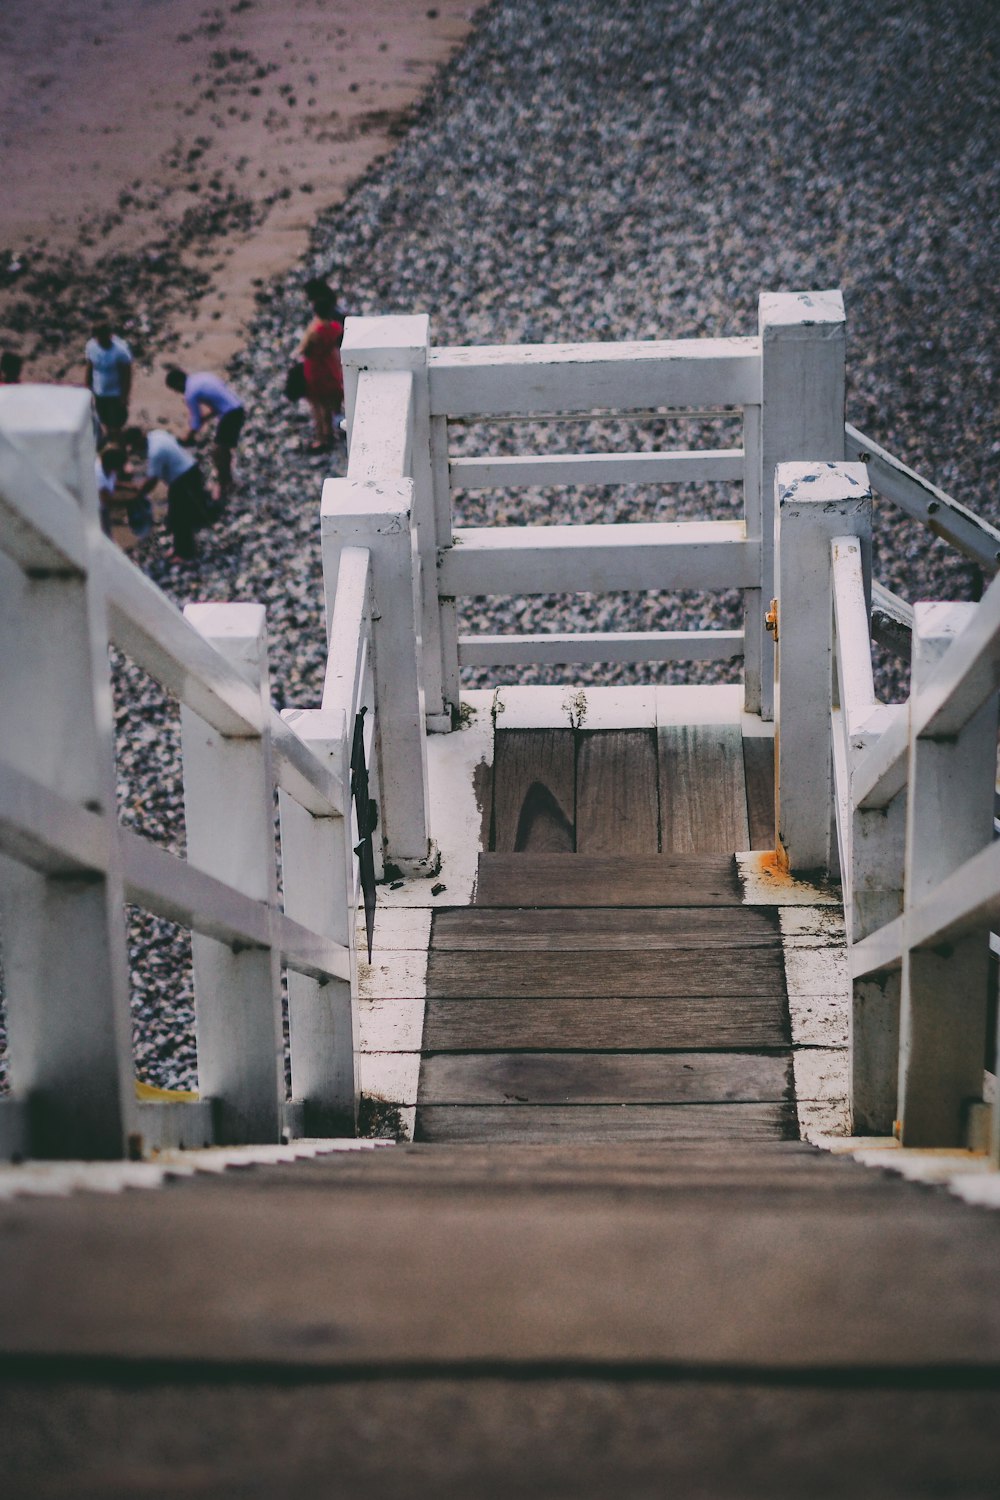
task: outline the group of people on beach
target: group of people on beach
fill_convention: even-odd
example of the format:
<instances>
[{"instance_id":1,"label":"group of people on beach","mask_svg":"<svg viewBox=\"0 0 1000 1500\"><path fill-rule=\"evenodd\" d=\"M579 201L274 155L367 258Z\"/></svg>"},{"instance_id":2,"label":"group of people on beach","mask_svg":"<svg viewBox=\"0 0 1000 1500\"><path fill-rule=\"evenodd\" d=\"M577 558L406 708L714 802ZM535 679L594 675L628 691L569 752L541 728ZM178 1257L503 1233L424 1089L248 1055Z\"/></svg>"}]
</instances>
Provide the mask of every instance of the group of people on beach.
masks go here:
<instances>
[{"instance_id":1,"label":"group of people on beach","mask_svg":"<svg viewBox=\"0 0 1000 1500\"><path fill-rule=\"evenodd\" d=\"M138 540L149 535L153 528L152 491L161 484L167 495L165 524L173 539L173 561L188 562L197 556L196 532L220 519L233 490L233 459L247 415L241 398L223 379L209 371L188 372L177 365L167 367L165 385L183 398L187 416L187 430L180 438L162 428L128 425L134 359L127 343L115 332L110 316L102 313L96 320L85 349L85 382L93 397L97 455L95 467L102 527L110 536L113 507L123 498L130 531ZM344 318L332 288L321 278L312 278L304 288L315 314L298 347L303 389L312 411L316 434L310 452L329 451L342 428L343 380L340 356ZM212 453L216 484L211 490L192 447L207 427L213 427ZM0 384L20 384L24 361L15 350L0 351Z\"/></svg>"}]
</instances>

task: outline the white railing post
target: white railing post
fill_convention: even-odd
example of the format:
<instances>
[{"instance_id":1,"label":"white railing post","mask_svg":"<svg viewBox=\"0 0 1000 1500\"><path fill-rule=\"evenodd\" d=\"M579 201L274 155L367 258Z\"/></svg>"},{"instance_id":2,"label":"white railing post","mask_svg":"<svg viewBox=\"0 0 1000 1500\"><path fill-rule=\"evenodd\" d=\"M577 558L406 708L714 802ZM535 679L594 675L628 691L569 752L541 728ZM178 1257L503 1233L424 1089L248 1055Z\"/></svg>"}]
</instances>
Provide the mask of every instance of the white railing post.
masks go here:
<instances>
[{"instance_id":1,"label":"white railing post","mask_svg":"<svg viewBox=\"0 0 1000 1500\"><path fill-rule=\"evenodd\" d=\"M777 844L792 871L829 873L835 866L831 705L833 701L833 626L831 542L839 536L857 536L861 546L864 572L870 597L872 498L863 464L780 463L774 477L778 543L778 715L776 793Z\"/></svg>"},{"instance_id":2,"label":"white railing post","mask_svg":"<svg viewBox=\"0 0 1000 1500\"><path fill-rule=\"evenodd\" d=\"M308 812L283 791L279 793L284 908L287 915L308 928L349 948L351 959L351 980L332 978L323 983L290 970L287 976L292 1097L304 1102L304 1127L307 1137L356 1134L359 1087L356 1065L356 910L351 807L341 816L318 817ZM353 725L340 713L288 710L282 715L319 759L340 778L347 794L351 784L350 762Z\"/></svg>"},{"instance_id":3,"label":"white railing post","mask_svg":"<svg viewBox=\"0 0 1000 1500\"><path fill-rule=\"evenodd\" d=\"M454 541L454 532L448 426L447 416L432 415L430 421L430 445L432 481L437 524L438 548L438 568ZM459 709L461 684L459 657L457 600L452 596L441 595L438 599L441 645L442 692L445 709L455 721Z\"/></svg>"},{"instance_id":4,"label":"white railing post","mask_svg":"<svg viewBox=\"0 0 1000 1500\"><path fill-rule=\"evenodd\" d=\"M761 588L745 592L745 657L746 709L769 721L774 715L774 660L763 622L768 603L775 591L775 517L770 507L775 493L775 467L780 463L814 460L840 461L844 458L845 374L845 317L843 299L839 290L793 293L762 293L759 302L759 331L761 346L761 372L760 493L762 505L761 532ZM748 509L748 536L753 521Z\"/></svg>"},{"instance_id":5,"label":"white railing post","mask_svg":"<svg viewBox=\"0 0 1000 1500\"><path fill-rule=\"evenodd\" d=\"M25 573L12 558L0 554L0 761L99 819L102 873L41 872L6 858L0 859L0 898L12 1097L27 1101L29 1153L49 1157L115 1158L126 1155L134 1119L128 976L118 844L112 717L104 601L99 578L71 571ZM12 386L0 398L0 431L42 474L65 487L82 511L92 559L99 536L90 397L80 390Z\"/></svg>"},{"instance_id":6,"label":"white railing post","mask_svg":"<svg viewBox=\"0 0 1000 1500\"><path fill-rule=\"evenodd\" d=\"M849 942L852 947L899 916L903 905L906 793L902 790L885 808L867 809L852 795L852 775L859 758L906 709L877 705L871 657L871 578L864 571L860 546L855 538L835 539L832 550L835 596L835 617L838 709L834 747L841 871ZM899 965L854 978L850 1030L850 1096L853 1133L864 1135L890 1135L896 1115L900 996Z\"/></svg>"},{"instance_id":7,"label":"white railing post","mask_svg":"<svg viewBox=\"0 0 1000 1500\"><path fill-rule=\"evenodd\" d=\"M386 860L406 872L425 866L430 855L424 698L421 676L420 623L415 542L411 525L413 482L408 479L369 481L330 478L324 484L321 513L324 572L328 599L335 599L341 549L352 546L367 548L371 557L374 610L372 621L375 691L378 727L378 778L381 800L379 829Z\"/></svg>"},{"instance_id":8,"label":"white railing post","mask_svg":"<svg viewBox=\"0 0 1000 1500\"><path fill-rule=\"evenodd\" d=\"M279 955L275 948L234 950L227 943L193 933L192 944L195 993L199 1091L215 1104L218 1143L279 1142L283 1123L284 1078ZM268 734L245 738L225 737L186 707L181 706L182 746L188 863L272 908L277 900L274 828L274 787ZM221 654L259 689L265 727L270 709L264 606L252 604L202 604L186 606L185 616Z\"/></svg>"},{"instance_id":9,"label":"white railing post","mask_svg":"<svg viewBox=\"0 0 1000 1500\"><path fill-rule=\"evenodd\" d=\"M900 1034L898 1115L900 1140L907 1146L945 1147L964 1144L965 1110L982 1096L988 978L989 933L986 927L950 943L946 951L904 949ZM993 840L993 797L996 769L997 704L994 694L956 736L942 739L910 735L906 855L906 905L919 903L944 879ZM910 708L934 667L976 611L973 604L919 604L915 606Z\"/></svg>"},{"instance_id":10,"label":"white railing post","mask_svg":"<svg viewBox=\"0 0 1000 1500\"><path fill-rule=\"evenodd\" d=\"M379 478L412 477L412 523L416 538L419 567L421 666L428 731L441 732L451 728L451 714L443 700L441 624L437 585L437 548L451 542L451 535L439 536L431 453L428 363L429 341L429 318L425 315L348 318L341 353L345 376L345 395L353 449L353 429L359 377L364 372L410 372L412 379L410 466L403 475L379 470ZM376 475L355 475L349 470L350 477L368 478Z\"/></svg>"}]
</instances>

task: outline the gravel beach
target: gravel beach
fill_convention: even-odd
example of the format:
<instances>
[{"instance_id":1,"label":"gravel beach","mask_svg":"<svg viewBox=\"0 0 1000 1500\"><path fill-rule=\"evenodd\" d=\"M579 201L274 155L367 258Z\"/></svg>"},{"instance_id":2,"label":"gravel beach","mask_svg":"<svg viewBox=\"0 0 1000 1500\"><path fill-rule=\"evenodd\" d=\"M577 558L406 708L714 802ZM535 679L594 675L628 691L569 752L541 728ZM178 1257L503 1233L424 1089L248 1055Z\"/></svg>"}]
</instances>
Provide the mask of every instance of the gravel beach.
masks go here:
<instances>
[{"instance_id":1,"label":"gravel beach","mask_svg":"<svg viewBox=\"0 0 1000 1500\"><path fill-rule=\"evenodd\" d=\"M283 377L306 316L302 282L317 271L329 275L352 313L428 312L437 344L712 336L754 333L760 290L842 287L848 312L848 420L985 517L998 522L997 266L1000 261L1000 9L938 0L801 4L741 0L492 0L391 153L363 176L343 203L318 217L306 260L292 273L260 289L250 338L229 369L250 410L231 513L204 541L198 568L178 572L159 537L137 548L135 559L176 600L260 600L268 606L273 696L279 705L318 702L324 655L318 509L323 474L345 471L344 455L309 457L309 423L282 398ZM116 671L123 818L177 849L183 842L176 713L128 662ZM194 1070L187 938L143 917L133 924L133 946L150 958L134 976L139 1074L155 1085L192 1086ZM457 520L660 519L729 512L737 497L690 487L671 494L617 489L458 497ZM471 628L552 628L568 617L584 628L669 628L736 621L735 600L617 598L511 602L467 611ZM970 598L972 572L960 556L885 505L877 516L877 577L908 598ZM662 423L574 429L597 444L653 446L666 434ZM487 440L497 452L527 445L525 430L491 426ZM726 667L648 669L661 681L726 673ZM554 680L644 680L637 672L569 671ZM886 694L905 693L905 679L886 661L881 680ZM470 429L456 438L469 451L484 447L484 431ZM553 429L528 442L564 446ZM688 427L692 444L715 440Z\"/></svg>"}]
</instances>

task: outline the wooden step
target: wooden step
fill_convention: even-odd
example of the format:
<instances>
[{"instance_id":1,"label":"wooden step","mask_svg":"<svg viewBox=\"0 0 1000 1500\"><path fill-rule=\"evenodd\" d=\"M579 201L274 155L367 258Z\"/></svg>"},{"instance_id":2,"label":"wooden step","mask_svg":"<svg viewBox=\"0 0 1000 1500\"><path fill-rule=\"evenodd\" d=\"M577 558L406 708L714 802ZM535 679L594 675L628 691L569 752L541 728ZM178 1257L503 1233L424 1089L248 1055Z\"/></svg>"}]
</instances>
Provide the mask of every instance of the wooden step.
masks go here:
<instances>
[{"instance_id":1,"label":"wooden step","mask_svg":"<svg viewBox=\"0 0 1000 1500\"><path fill-rule=\"evenodd\" d=\"M742 907L743 899L734 856L718 855L595 856L548 854L510 854L485 852L479 858L475 902L476 906L541 908L638 907Z\"/></svg>"}]
</instances>

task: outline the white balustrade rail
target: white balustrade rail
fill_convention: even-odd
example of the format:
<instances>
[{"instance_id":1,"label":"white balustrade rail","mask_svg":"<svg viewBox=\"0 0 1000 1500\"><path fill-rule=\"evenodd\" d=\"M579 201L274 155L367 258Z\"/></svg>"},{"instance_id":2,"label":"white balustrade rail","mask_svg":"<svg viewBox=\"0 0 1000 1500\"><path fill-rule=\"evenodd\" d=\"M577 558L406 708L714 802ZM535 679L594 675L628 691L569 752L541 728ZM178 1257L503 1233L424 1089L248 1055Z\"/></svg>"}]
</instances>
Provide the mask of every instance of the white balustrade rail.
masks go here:
<instances>
[{"instance_id":1,"label":"white balustrade rail","mask_svg":"<svg viewBox=\"0 0 1000 1500\"><path fill-rule=\"evenodd\" d=\"M979 604L916 604L909 703L884 707L875 702L870 653L871 487L863 464L781 465L775 474L779 541L779 838L791 870L842 874L854 989L851 1035L852 1109L856 1133L897 1134L905 1145L945 1147L966 1144L982 1114L989 975L989 934L1000 918L1000 844L993 843L993 807L997 762L997 696L1000 685L1000 579L994 581ZM1000 1160L996 1110L992 1154Z\"/></svg>"},{"instance_id":2,"label":"white balustrade rail","mask_svg":"<svg viewBox=\"0 0 1000 1500\"><path fill-rule=\"evenodd\" d=\"M375 746L367 556L348 549L322 710L279 716L270 703L264 609L252 604L189 606L183 615L99 532L89 396L76 390L34 387L0 392L0 684L0 898L11 1091L0 1103L0 1154L108 1158L156 1145L280 1141L284 1127L326 1134L355 1130L357 1103L354 1020L356 875L353 854L350 756L355 712L368 708L368 753ZM126 900L192 930L200 1099L142 1104L135 1097L124 914ZM181 703L187 857L183 859L118 824L107 641L111 640ZM287 969L293 1103L285 1100L280 978ZM280 794L283 903L278 896L274 825L275 787Z\"/></svg>"},{"instance_id":3,"label":"white balustrade rail","mask_svg":"<svg viewBox=\"0 0 1000 1500\"><path fill-rule=\"evenodd\" d=\"M349 482L367 485L405 477L411 481L409 520L419 561L416 609L422 639L418 669L427 728L447 730L457 709L462 665L743 658L747 710L772 717L773 655L764 629L765 606L773 591L773 528L770 506L774 465L808 452L833 460L843 458L844 312L840 292L762 295L755 337L611 344L431 348L426 317L349 319L343 349L351 434ZM659 590L743 590L744 630L458 635L455 601L471 596ZM694 481L742 483L744 516L738 520L586 525L454 527L451 496L456 489L564 485L669 484ZM511 418L549 424L592 416L701 415L740 417L744 436L740 448L646 452L588 452L452 454L448 424ZM358 528L358 495L331 480L324 499L324 523L331 547ZM393 776L383 775L387 834L392 845ZM423 845L422 830L415 825L399 848L408 859ZM417 706L410 693L408 738L415 740Z\"/></svg>"}]
</instances>

